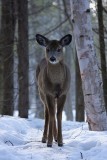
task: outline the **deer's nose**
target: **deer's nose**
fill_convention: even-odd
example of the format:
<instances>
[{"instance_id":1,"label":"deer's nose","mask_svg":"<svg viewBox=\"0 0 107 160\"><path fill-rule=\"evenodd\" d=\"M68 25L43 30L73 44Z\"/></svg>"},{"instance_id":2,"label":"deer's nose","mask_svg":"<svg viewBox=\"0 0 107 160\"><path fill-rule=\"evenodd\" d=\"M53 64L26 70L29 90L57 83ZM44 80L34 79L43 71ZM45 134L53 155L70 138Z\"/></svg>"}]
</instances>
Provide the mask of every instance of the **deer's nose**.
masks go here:
<instances>
[{"instance_id":1,"label":"deer's nose","mask_svg":"<svg viewBox=\"0 0 107 160\"><path fill-rule=\"evenodd\" d=\"M51 58L50 56L50 61L52 62L56 61L56 59L53 55Z\"/></svg>"}]
</instances>

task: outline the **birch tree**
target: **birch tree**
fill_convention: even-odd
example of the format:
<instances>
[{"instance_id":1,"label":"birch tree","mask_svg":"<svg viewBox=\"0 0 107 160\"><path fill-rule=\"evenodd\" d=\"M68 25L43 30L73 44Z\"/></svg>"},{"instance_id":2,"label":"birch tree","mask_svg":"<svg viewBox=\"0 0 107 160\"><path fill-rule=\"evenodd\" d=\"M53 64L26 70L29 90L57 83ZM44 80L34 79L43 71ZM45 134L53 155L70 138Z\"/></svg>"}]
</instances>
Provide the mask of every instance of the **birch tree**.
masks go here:
<instances>
[{"instance_id":1,"label":"birch tree","mask_svg":"<svg viewBox=\"0 0 107 160\"><path fill-rule=\"evenodd\" d=\"M107 117L104 102L104 97L103 92L102 81L99 69L97 63L96 54L94 48L93 42L93 38L91 22L90 14L89 1L87 0L72 0L71 7L72 12L73 32L75 39L76 48L77 52L78 59L80 68L82 83L84 98L86 113L87 117L87 121L89 125L89 129L95 131L100 131L107 130Z\"/></svg>"}]
</instances>

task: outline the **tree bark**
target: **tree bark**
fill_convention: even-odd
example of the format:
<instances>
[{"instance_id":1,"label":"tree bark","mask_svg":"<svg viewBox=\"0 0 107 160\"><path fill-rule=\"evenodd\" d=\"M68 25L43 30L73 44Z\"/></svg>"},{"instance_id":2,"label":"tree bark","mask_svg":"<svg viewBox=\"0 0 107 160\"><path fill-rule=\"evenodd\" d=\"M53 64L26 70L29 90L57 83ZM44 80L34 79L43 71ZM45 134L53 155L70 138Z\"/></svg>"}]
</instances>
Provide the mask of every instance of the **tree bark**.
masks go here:
<instances>
[{"instance_id":1,"label":"tree bark","mask_svg":"<svg viewBox=\"0 0 107 160\"><path fill-rule=\"evenodd\" d=\"M102 0L97 0L98 17L99 32L99 40L100 50L101 64L102 77L103 83L104 97L106 109L106 113L107 111L107 74L106 65L106 61L105 46L104 35L104 31L103 16L103 9Z\"/></svg>"},{"instance_id":2,"label":"tree bark","mask_svg":"<svg viewBox=\"0 0 107 160\"><path fill-rule=\"evenodd\" d=\"M85 110L84 105L84 99L82 87L82 83L81 78L79 65L77 55L76 56L76 121L82 122L83 120L84 122L84 108Z\"/></svg>"},{"instance_id":3,"label":"tree bark","mask_svg":"<svg viewBox=\"0 0 107 160\"><path fill-rule=\"evenodd\" d=\"M72 80L71 82L68 94L67 95L67 96L64 109L66 114L66 119L72 121L73 119L72 104ZM69 46L65 48L65 61L69 67L71 73L72 75L72 64L73 66L72 62L72 58L73 56L71 46ZM65 19L67 16L69 23L70 21L70 13L71 15L70 8L70 0L62 0L63 7L62 9L64 8ZM68 32L69 29L70 31L70 27L72 28L72 26L67 26L66 27L65 29L64 27L64 32ZM60 19L61 17L61 12L60 14Z\"/></svg>"},{"instance_id":4,"label":"tree bark","mask_svg":"<svg viewBox=\"0 0 107 160\"><path fill-rule=\"evenodd\" d=\"M13 71L14 57L13 59L14 51L13 53L14 42L15 24L16 23L15 10L15 1L13 0L2 0L2 9L1 26L1 52L3 56L3 91L4 89L3 96L3 105L2 114L5 115L13 115L14 105L14 90L13 75Z\"/></svg>"},{"instance_id":5,"label":"tree bark","mask_svg":"<svg viewBox=\"0 0 107 160\"><path fill-rule=\"evenodd\" d=\"M36 104L35 109L35 118L44 119L44 107L40 99L39 93L38 91L38 87L36 77L35 78L35 100ZM36 69L38 64L42 58L43 56L43 52L42 48L37 48L36 53L35 50L35 48L31 48L35 53L35 57L34 56L35 60L35 63L34 61L35 65L34 70ZM31 12L36 12L34 11L38 10L36 3L36 1L29 1L30 6L31 6L30 8ZM30 17L30 25L32 26L32 30L31 34L33 34L35 31L35 27L38 27L33 24L34 18L38 17L37 16L35 13L34 16L33 14L31 19ZM34 76L35 74L37 72L34 72Z\"/></svg>"},{"instance_id":6,"label":"tree bark","mask_svg":"<svg viewBox=\"0 0 107 160\"><path fill-rule=\"evenodd\" d=\"M107 130L107 117L104 102L103 91L102 84L102 80L100 75L95 52L93 42L92 30L90 14L89 1L87 0L73 0L71 1L72 17L73 26L74 30L73 31L75 38L76 47L77 53L80 69L82 82L83 90L87 119L89 125L89 129L95 131L102 131Z\"/></svg>"},{"instance_id":7,"label":"tree bark","mask_svg":"<svg viewBox=\"0 0 107 160\"><path fill-rule=\"evenodd\" d=\"M66 119L72 121L73 119L72 104L72 84L70 84L70 86L67 96L64 109L66 114ZM66 56L65 57L66 61L65 61L69 67L70 71L71 74L72 72L72 54L70 48L71 50L70 46L69 46L65 48L65 52ZM72 78L71 79L72 81Z\"/></svg>"},{"instance_id":8,"label":"tree bark","mask_svg":"<svg viewBox=\"0 0 107 160\"><path fill-rule=\"evenodd\" d=\"M40 95L39 97L37 82L36 84L36 108L35 117L40 119L44 119L44 107L40 99Z\"/></svg>"},{"instance_id":9,"label":"tree bark","mask_svg":"<svg viewBox=\"0 0 107 160\"><path fill-rule=\"evenodd\" d=\"M28 1L26 0L19 0L17 1L18 9L18 62L18 73L19 89L19 98L18 102L19 116L23 118L28 118L29 101L29 82L28 78L29 66L28 47Z\"/></svg>"}]
</instances>

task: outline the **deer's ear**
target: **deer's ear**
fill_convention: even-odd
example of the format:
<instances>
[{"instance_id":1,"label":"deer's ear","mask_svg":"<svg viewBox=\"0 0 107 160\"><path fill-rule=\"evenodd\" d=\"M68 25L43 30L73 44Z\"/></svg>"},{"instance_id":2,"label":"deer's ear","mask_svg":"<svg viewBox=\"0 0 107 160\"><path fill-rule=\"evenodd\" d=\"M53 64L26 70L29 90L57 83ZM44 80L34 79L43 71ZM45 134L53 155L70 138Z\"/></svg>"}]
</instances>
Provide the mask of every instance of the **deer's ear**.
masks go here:
<instances>
[{"instance_id":1,"label":"deer's ear","mask_svg":"<svg viewBox=\"0 0 107 160\"><path fill-rule=\"evenodd\" d=\"M36 41L41 45L46 47L49 41L47 38L39 34L36 34Z\"/></svg>"},{"instance_id":2,"label":"deer's ear","mask_svg":"<svg viewBox=\"0 0 107 160\"><path fill-rule=\"evenodd\" d=\"M64 47L64 46L69 45L72 39L72 35L69 34L61 38L59 42L60 42L60 45Z\"/></svg>"}]
</instances>

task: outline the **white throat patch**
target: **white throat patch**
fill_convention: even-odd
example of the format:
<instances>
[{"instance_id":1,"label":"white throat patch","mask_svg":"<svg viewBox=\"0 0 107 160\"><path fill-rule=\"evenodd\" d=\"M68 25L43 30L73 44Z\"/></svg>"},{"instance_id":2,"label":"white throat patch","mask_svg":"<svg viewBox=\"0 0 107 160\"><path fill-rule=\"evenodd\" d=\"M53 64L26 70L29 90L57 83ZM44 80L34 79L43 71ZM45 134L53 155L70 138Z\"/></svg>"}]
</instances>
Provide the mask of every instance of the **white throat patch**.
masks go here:
<instances>
[{"instance_id":1,"label":"white throat patch","mask_svg":"<svg viewBox=\"0 0 107 160\"><path fill-rule=\"evenodd\" d=\"M52 64L56 64L60 62L59 61L48 61Z\"/></svg>"}]
</instances>

